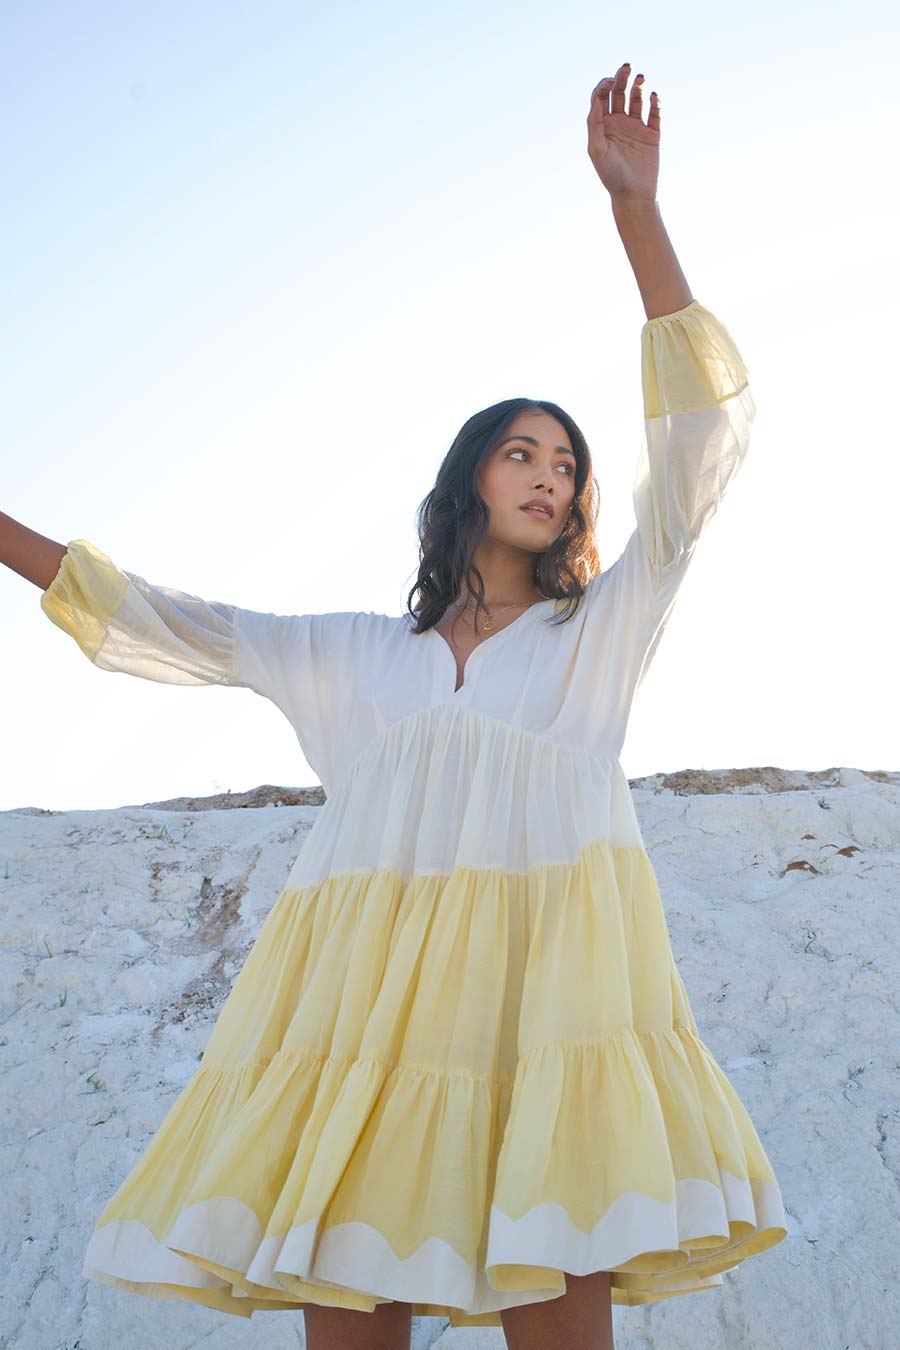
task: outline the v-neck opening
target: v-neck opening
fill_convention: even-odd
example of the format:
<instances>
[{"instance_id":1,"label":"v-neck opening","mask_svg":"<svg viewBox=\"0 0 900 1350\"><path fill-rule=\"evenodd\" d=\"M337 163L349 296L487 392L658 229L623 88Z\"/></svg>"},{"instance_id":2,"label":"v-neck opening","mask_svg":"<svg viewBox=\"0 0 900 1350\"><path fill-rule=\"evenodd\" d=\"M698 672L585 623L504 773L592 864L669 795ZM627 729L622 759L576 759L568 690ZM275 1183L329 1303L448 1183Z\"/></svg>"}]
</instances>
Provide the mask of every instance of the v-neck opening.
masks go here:
<instances>
[{"instance_id":1,"label":"v-neck opening","mask_svg":"<svg viewBox=\"0 0 900 1350\"><path fill-rule=\"evenodd\" d=\"M469 654L464 663L462 673L463 678L458 688L454 688L451 692L451 697L455 698L463 693L467 686L467 675L469 666L472 659L480 650L501 638L504 634L523 622L532 612L549 603L554 603L554 597L549 597L530 606L525 612L491 636L482 640ZM456 656L449 642L435 625L426 632L435 634L449 655L452 664L454 685L457 671L456 666Z\"/></svg>"}]
</instances>

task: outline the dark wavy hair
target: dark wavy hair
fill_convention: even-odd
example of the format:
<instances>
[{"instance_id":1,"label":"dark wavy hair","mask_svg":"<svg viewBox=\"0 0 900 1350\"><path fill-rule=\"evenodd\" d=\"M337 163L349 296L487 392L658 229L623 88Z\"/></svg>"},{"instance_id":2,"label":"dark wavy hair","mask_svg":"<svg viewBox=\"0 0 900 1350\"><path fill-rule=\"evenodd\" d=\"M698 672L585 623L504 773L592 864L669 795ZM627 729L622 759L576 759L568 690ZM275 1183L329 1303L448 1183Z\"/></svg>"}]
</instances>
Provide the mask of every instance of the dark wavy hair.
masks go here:
<instances>
[{"instance_id":1,"label":"dark wavy hair","mask_svg":"<svg viewBox=\"0 0 900 1350\"><path fill-rule=\"evenodd\" d=\"M587 441L573 418L554 402L520 397L504 400L475 413L462 425L440 466L434 486L420 504L417 513L420 561L416 580L407 597L408 612L416 621L413 631L419 634L434 626L462 590L464 581L476 601L476 622L484 600L483 576L474 562L474 553L489 528L489 510L475 482L478 469L503 438L514 418L522 411L543 411L551 414L566 428L575 454L575 493L565 528L547 550L535 555L533 580L545 597L570 600L558 622L565 622L575 614L587 582L601 571L593 532L599 508L599 495Z\"/></svg>"}]
</instances>

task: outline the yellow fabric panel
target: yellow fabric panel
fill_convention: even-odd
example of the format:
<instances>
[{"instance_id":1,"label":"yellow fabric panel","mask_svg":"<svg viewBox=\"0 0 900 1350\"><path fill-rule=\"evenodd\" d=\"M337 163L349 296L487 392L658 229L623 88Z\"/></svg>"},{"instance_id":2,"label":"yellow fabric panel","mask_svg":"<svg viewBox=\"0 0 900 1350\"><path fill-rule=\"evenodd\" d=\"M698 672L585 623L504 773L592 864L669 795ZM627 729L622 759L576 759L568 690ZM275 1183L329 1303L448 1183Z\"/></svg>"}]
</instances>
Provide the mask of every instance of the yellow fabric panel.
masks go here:
<instances>
[{"instance_id":1,"label":"yellow fabric panel","mask_svg":"<svg viewBox=\"0 0 900 1350\"><path fill-rule=\"evenodd\" d=\"M270 911L219 1015L199 1067L170 1109L149 1146L98 1219L96 1241L108 1228L123 1286L164 1297L198 1299L233 1312L314 1302L372 1310L385 1296L370 1289L329 1288L280 1251L333 1239L360 1243L410 1282L421 1252L451 1275L474 1270L497 1291L565 1292L565 1251L603 1224L628 1254L612 1267L612 1301L633 1305L709 1287L705 1280L786 1236L781 1225L734 1216L674 1247L668 1239L676 1196L715 1200L724 1221L723 1172L737 1189L777 1185L750 1116L698 1034L672 954L655 874L643 848L591 844L576 863L539 866L521 874L486 868L403 879L388 871L342 875L302 890L284 890ZM540 1243L558 1262L485 1264L490 1223L536 1225ZM173 1252L224 1284L216 1291L140 1278L140 1269ZM500 1314L412 1300L414 1315L448 1315L453 1325L502 1325ZM270 1275L251 1269L266 1250L275 1251ZM635 1251L635 1222L648 1243Z\"/></svg>"},{"instance_id":2,"label":"yellow fabric panel","mask_svg":"<svg viewBox=\"0 0 900 1350\"><path fill-rule=\"evenodd\" d=\"M41 607L54 623L72 636L94 665L103 670L128 674L158 682L194 686L210 684L228 685L237 683L235 623L235 607L150 582L122 569L87 539L70 540L56 577L41 597ZM242 610L248 621L259 620L264 627L270 617Z\"/></svg>"},{"instance_id":3,"label":"yellow fabric panel","mask_svg":"<svg viewBox=\"0 0 900 1350\"><path fill-rule=\"evenodd\" d=\"M85 539L69 541L56 576L40 598L41 608L54 624L75 639L82 651L93 662L105 638L107 625L127 592L129 580L107 556Z\"/></svg>"},{"instance_id":4,"label":"yellow fabric panel","mask_svg":"<svg viewBox=\"0 0 900 1350\"><path fill-rule=\"evenodd\" d=\"M725 325L698 301L694 300L680 311L646 321L641 332L642 381L645 417L655 419L674 413L695 411L722 403L740 393L748 384L748 373L741 355Z\"/></svg>"}]
</instances>

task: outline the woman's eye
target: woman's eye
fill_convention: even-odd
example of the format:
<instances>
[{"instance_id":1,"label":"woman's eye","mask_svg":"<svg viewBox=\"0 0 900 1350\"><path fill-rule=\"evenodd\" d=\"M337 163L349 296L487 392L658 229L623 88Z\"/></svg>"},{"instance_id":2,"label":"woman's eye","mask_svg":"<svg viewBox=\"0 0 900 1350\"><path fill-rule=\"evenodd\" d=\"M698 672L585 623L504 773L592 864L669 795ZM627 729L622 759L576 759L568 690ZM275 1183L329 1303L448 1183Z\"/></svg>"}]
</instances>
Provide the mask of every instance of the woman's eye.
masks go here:
<instances>
[{"instance_id":1,"label":"woman's eye","mask_svg":"<svg viewBox=\"0 0 900 1350\"><path fill-rule=\"evenodd\" d=\"M575 466L568 461L564 461L564 466L568 471L567 476L572 476L575 471ZM518 449L511 452L512 455L519 454L528 455L529 451L522 449Z\"/></svg>"}]
</instances>

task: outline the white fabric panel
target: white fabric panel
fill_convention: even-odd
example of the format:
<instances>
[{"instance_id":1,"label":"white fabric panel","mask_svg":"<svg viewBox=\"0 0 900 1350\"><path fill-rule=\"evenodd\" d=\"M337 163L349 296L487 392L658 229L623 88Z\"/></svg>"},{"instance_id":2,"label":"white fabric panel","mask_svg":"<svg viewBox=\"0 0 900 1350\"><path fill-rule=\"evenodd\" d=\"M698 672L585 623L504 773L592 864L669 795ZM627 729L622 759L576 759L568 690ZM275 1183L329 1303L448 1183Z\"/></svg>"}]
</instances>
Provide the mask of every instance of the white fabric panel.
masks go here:
<instances>
[{"instance_id":1,"label":"white fabric panel","mask_svg":"<svg viewBox=\"0 0 900 1350\"><path fill-rule=\"evenodd\" d=\"M367 612L282 615L251 610L148 581L136 573L124 571L87 539L70 540L56 577L41 595L41 607L52 621L72 636L97 668L157 682L195 687L213 685L246 687L275 703L293 725L304 753L329 792L335 778L377 730L360 692L360 678L371 665L370 640L393 621Z\"/></svg>"},{"instance_id":2,"label":"white fabric panel","mask_svg":"<svg viewBox=\"0 0 900 1350\"><path fill-rule=\"evenodd\" d=\"M627 780L617 760L595 757L580 749L545 740L471 711L461 703L442 703L397 723L370 745L321 811L285 884L298 889L335 875L389 869L406 878L428 874L448 874L455 868L500 868L507 872L523 872L540 864L573 864L584 847L597 840L619 845L641 845L641 836Z\"/></svg>"},{"instance_id":3,"label":"white fabric panel","mask_svg":"<svg viewBox=\"0 0 900 1350\"><path fill-rule=\"evenodd\" d=\"M727 1232L731 1224L746 1223L758 1230L785 1226L785 1211L779 1187L763 1180L738 1178L719 1165L719 1186L699 1177L678 1180L675 1197L666 1203L637 1191L622 1195L589 1234L577 1228L560 1205L542 1204L514 1219L492 1205L484 1262L465 1261L443 1241L433 1237L410 1256L398 1257L378 1231L362 1222L340 1224L321 1233L321 1215L277 1237L265 1238L253 1210L236 1198L217 1197L189 1207L160 1242L142 1223L113 1220L94 1231L88 1244L82 1274L102 1281L108 1271L121 1279L225 1288L229 1283L179 1255L177 1249L192 1250L231 1269L246 1270L248 1279L277 1286L277 1271L294 1274L308 1282L334 1288L355 1278L347 1272L367 1270L382 1302L388 1299L450 1303L473 1316L559 1297L559 1290L496 1291L485 1271L502 1264L541 1265L576 1272L610 1268L640 1251L676 1250L700 1233ZM666 1281L647 1275L643 1286L656 1290L704 1289L723 1285L723 1275L701 1276L694 1269L706 1253L699 1251ZM734 1244L736 1266L743 1237ZM642 1288L641 1277L634 1277L633 1288Z\"/></svg>"},{"instance_id":4,"label":"white fabric panel","mask_svg":"<svg viewBox=\"0 0 900 1350\"><path fill-rule=\"evenodd\" d=\"M743 463L749 443L750 427L756 412L749 388L718 406L646 419L632 495L638 530L650 563L658 572L677 564L686 552L692 549L718 508L729 485Z\"/></svg>"},{"instance_id":5,"label":"white fabric panel","mask_svg":"<svg viewBox=\"0 0 900 1350\"><path fill-rule=\"evenodd\" d=\"M409 1256L398 1256L374 1227L361 1222L341 1224L321 1231L321 1216L278 1237L265 1238L254 1212L237 1198L207 1200L188 1209L161 1241L142 1223L114 1220L93 1231L87 1247L82 1275L108 1283L107 1271L124 1280L228 1289L230 1283L177 1254L176 1247L198 1251L261 1284L278 1285L276 1271L294 1274L310 1283L333 1289L357 1277L346 1272L372 1271L372 1285L378 1289L377 1304L393 1299L418 1303L424 1296L437 1303L451 1304L474 1316L560 1297L559 1288L495 1291L477 1260L466 1261L442 1239L432 1238ZM595 1270L608 1237L602 1222L591 1235L578 1231L559 1206L545 1212L529 1212L514 1221L493 1206L490 1217L490 1264L534 1263L536 1252L549 1252L543 1263L552 1268L564 1250L568 1269ZM633 1210L632 1243L645 1249L664 1243L675 1246L682 1214L709 1204L709 1182L693 1179L679 1182L677 1198L665 1205L637 1192L628 1198ZM685 1281L696 1290L722 1285L722 1276L691 1275L689 1264L680 1279L662 1287L682 1290ZM760 1189L759 1223L776 1222L781 1199ZM659 1277L646 1283L659 1289Z\"/></svg>"}]
</instances>

